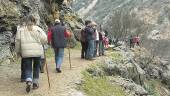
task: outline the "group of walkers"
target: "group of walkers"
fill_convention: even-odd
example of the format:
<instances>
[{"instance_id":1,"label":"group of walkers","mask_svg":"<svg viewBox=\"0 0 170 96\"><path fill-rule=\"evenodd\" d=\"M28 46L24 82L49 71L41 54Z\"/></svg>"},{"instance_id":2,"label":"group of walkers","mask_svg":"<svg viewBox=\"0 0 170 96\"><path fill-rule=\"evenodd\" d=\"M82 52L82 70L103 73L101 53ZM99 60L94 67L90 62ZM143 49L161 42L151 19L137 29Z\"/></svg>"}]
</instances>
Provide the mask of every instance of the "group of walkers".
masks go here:
<instances>
[{"instance_id":1,"label":"group of walkers","mask_svg":"<svg viewBox=\"0 0 170 96\"><path fill-rule=\"evenodd\" d=\"M39 88L39 72L44 73L44 68L46 61L45 54L45 50L47 50L46 44L47 45L51 45L53 49L55 54L55 58L56 68L57 73L61 73L61 64L63 63L64 53L64 48L66 48L68 44L67 43L67 39L70 39L71 35L71 34L66 28L60 20L58 19L55 20L55 24L50 24L49 28L48 29L48 35L46 35L46 33L43 29L36 25L37 23L35 17L31 15L21 19L20 25L17 26L17 30L15 40L15 48L17 55L21 57L21 82L26 82L26 92L30 92L32 86L34 90L35 89ZM94 60L94 57L104 55L104 51L107 44L106 42L108 41L106 35L105 37L105 32L103 32L100 26L100 31L101 32L97 31L97 25L95 22L87 20L85 23L86 27L81 30L81 46L82 44L81 56L82 60L83 58L89 60Z\"/></svg>"},{"instance_id":2,"label":"group of walkers","mask_svg":"<svg viewBox=\"0 0 170 96\"><path fill-rule=\"evenodd\" d=\"M106 43L105 35L104 31L102 31L101 25L100 28L100 33L97 29L97 24L93 21L88 20L86 21L85 22L85 29L84 27L81 31L81 37L80 39L82 47L81 54L81 58L83 59L90 60L94 60L94 57L99 56L100 56L104 55L104 51Z\"/></svg>"},{"instance_id":3,"label":"group of walkers","mask_svg":"<svg viewBox=\"0 0 170 96\"><path fill-rule=\"evenodd\" d=\"M15 41L15 46L16 52L18 56L21 56L21 82L26 82L26 91L29 92L30 92L31 88L32 85L33 89L35 89L39 88L39 71L44 72L43 69L45 62L45 51L44 53L45 46L43 45L47 45L47 43L51 44L52 48L53 47L55 55L56 67L56 71L59 73L61 73L61 69L60 68L63 61L64 53L64 47L65 49L67 44L66 39L69 38L71 36L70 32L67 30L65 26L61 25L61 23L59 19L57 19L55 20L55 24L49 27L48 37L48 41L47 38L47 36L45 32L41 28L36 25L36 19L31 15L23 19L22 19L20 24L17 28L17 31Z\"/></svg>"}]
</instances>

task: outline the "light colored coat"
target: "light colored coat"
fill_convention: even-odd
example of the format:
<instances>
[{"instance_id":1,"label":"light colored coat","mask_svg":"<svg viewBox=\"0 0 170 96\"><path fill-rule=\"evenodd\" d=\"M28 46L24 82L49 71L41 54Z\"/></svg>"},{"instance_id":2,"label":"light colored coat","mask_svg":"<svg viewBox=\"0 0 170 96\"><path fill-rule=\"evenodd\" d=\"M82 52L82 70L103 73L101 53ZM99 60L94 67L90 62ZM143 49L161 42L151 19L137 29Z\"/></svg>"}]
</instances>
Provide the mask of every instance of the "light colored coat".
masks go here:
<instances>
[{"instance_id":1,"label":"light colored coat","mask_svg":"<svg viewBox=\"0 0 170 96\"><path fill-rule=\"evenodd\" d=\"M21 58L36 57L41 57L43 54L43 49L42 45L46 44L47 42L47 36L43 30L39 27L37 26L33 26L33 27L32 31L30 31L25 27L27 26L21 26L23 27L19 27L17 31L15 43L16 43L16 52L20 54L23 57Z\"/></svg>"}]
</instances>

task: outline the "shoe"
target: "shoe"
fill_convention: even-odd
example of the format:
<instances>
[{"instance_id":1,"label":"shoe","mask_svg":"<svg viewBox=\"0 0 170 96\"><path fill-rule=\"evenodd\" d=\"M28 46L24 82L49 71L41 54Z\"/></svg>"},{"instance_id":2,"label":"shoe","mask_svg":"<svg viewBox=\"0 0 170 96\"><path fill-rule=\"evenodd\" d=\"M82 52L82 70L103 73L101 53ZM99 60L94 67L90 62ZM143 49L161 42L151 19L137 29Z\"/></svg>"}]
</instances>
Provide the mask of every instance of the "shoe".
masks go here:
<instances>
[{"instance_id":1,"label":"shoe","mask_svg":"<svg viewBox=\"0 0 170 96\"><path fill-rule=\"evenodd\" d=\"M33 89L38 89L39 88L39 84L35 83L33 83Z\"/></svg>"},{"instance_id":2,"label":"shoe","mask_svg":"<svg viewBox=\"0 0 170 96\"><path fill-rule=\"evenodd\" d=\"M40 72L43 73L44 73L44 69L41 69Z\"/></svg>"},{"instance_id":3,"label":"shoe","mask_svg":"<svg viewBox=\"0 0 170 96\"><path fill-rule=\"evenodd\" d=\"M57 73L61 73L61 70L58 68L56 68Z\"/></svg>"},{"instance_id":4,"label":"shoe","mask_svg":"<svg viewBox=\"0 0 170 96\"><path fill-rule=\"evenodd\" d=\"M27 81L26 84L27 84L26 88L26 92L29 93L31 89L31 86L32 82L31 81Z\"/></svg>"}]
</instances>

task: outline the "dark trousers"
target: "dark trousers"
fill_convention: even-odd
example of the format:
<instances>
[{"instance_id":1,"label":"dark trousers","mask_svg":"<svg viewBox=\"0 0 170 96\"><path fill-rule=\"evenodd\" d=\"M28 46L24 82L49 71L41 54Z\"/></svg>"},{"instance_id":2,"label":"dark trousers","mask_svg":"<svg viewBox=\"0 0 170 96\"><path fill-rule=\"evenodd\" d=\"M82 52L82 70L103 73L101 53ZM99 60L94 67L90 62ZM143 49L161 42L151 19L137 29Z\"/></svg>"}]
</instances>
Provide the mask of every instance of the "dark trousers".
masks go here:
<instances>
[{"instance_id":1,"label":"dark trousers","mask_svg":"<svg viewBox=\"0 0 170 96\"><path fill-rule=\"evenodd\" d=\"M88 41L87 54L86 52L87 56L86 54L86 59L92 59L94 56L94 41L96 40L90 40Z\"/></svg>"},{"instance_id":2,"label":"dark trousers","mask_svg":"<svg viewBox=\"0 0 170 96\"><path fill-rule=\"evenodd\" d=\"M28 58L24 58L22 59L24 64L24 70L25 68L24 72L25 70L25 75L26 81L33 81L33 83L38 83L39 76L40 62L41 58L39 57L30 57ZM33 66L33 73L32 70L32 64ZM33 74L33 79L32 76L32 72ZM32 63L33 61L33 65Z\"/></svg>"},{"instance_id":3,"label":"dark trousers","mask_svg":"<svg viewBox=\"0 0 170 96\"><path fill-rule=\"evenodd\" d=\"M81 42L82 49L81 50L81 58L85 58L87 54L88 43L86 42Z\"/></svg>"}]
</instances>

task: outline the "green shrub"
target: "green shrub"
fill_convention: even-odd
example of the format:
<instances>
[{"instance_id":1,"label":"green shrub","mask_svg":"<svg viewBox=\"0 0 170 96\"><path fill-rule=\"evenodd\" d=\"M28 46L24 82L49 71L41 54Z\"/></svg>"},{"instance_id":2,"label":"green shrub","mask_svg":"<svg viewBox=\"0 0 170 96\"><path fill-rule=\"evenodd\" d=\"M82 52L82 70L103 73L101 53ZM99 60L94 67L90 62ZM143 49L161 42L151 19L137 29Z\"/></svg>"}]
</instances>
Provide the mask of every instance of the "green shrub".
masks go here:
<instances>
[{"instance_id":1,"label":"green shrub","mask_svg":"<svg viewBox=\"0 0 170 96\"><path fill-rule=\"evenodd\" d=\"M121 87L116 84L111 84L111 81L110 83L108 79L107 81L107 77L102 77L96 76L98 77L91 76L91 74L90 74L86 71L84 72L83 73L83 77L84 81L82 85L80 87L86 94L88 96L125 96L125 94L122 89Z\"/></svg>"}]
</instances>

